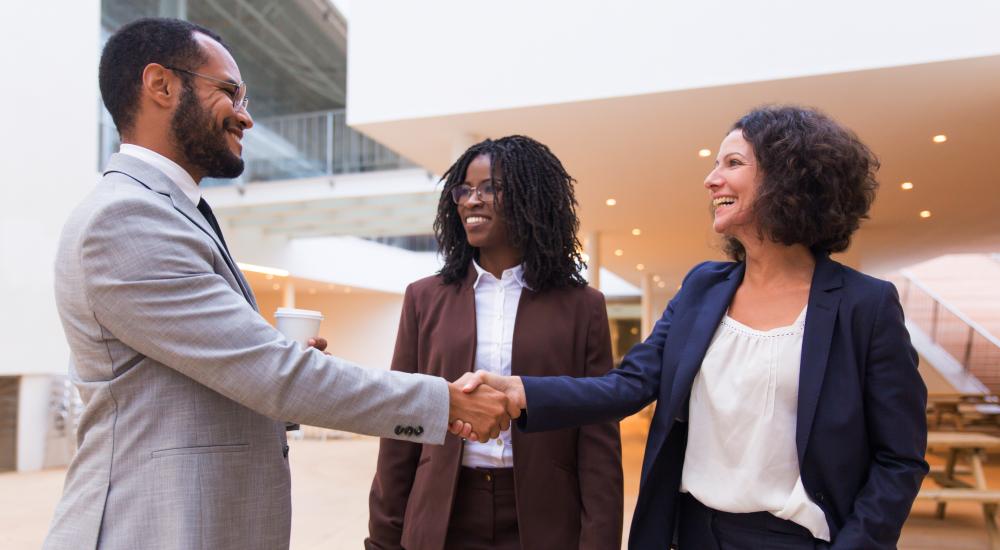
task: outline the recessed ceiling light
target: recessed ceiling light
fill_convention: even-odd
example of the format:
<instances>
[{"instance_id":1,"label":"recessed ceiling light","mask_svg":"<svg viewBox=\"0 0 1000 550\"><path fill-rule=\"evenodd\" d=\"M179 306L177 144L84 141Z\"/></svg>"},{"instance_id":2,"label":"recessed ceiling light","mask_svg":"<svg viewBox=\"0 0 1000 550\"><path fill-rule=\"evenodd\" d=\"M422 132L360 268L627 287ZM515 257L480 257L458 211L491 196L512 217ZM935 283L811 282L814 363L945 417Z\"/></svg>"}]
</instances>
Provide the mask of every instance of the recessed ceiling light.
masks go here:
<instances>
[{"instance_id":1,"label":"recessed ceiling light","mask_svg":"<svg viewBox=\"0 0 1000 550\"><path fill-rule=\"evenodd\" d=\"M617 249L614 251L614 255L619 257L623 255L624 253L625 252L621 249Z\"/></svg>"},{"instance_id":2,"label":"recessed ceiling light","mask_svg":"<svg viewBox=\"0 0 1000 550\"><path fill-rule=\"evenodd\" d=\"M281 287L280 284L276 283L272 286L273 291L274 290L280 290Z\"/></svg>"},{"instance_id":3,"label":"recessed ceiling light","mask_svg":"<svg viewBox=\"0 0 1000 550\"><path fill-rule=\"evenodd\" d=\"M616 199L612 198L610 198L606 200L606 205L609 206L615 206L617 203Z\"/></svg>"},{"instance_id":4,"label":"recessed ceiling light","mask_svg":"<svg viewBox=\"0 0 1000 550\"><path fill-rule=\"evenodd\" d=\"M631 230L632 235L637 236L641 235L641 231L639 228L635 228Z\"/></svg>"},{"instance_id":5,"label":"recessed ceiling light","mask_svg":"<svg viewBox=\"0 0 1000 550\"><path fill-rule=\"evenodd\" d=\"M928 218L932 216L931 211L927 210L922 210L919 214L921 218Z\"/></svg>"},{"instance_id":6,"label":"recessed ceiling light","mask_svg":"<svg viewBox=\"0 0 1000 550\"><path fill-rule=\"evenodd\" d=\"M350 288L345 288L344 291L346 293L351 293L352 291L352 289Z\"/></svg>"},{"instance_id":7,"label":"recessed ceiling light","mask_svg":"<svg viewBox=\"0 0 1000 550\"><path fill-rule=\"evenodd\" d=\"M707 157L711 155L711 150L709 149L703 149L705 148L698 150L698 155L703 158Z\"/></svg>"},{"instance_id":8,"label":"recessed ceiling light","mask_svg":"<svg viewBox=\"0 0 1000 550\"><path fill-rule=\"evenodd\" d=\"M655 275L651 278L656 282L660 282L661 281L661 277L659 275Z\"/></svg>"},{"instance_id":9,"label":"recessed ceiling light","mask_svg":"<svg viewBox=\"0 0 1000 550\"><path fill-rule=\"evenodd\" d=\"M661 281L656 285L660 288L664 288L665 286L665 282L663 281Z\"/></svg>"},{"instance_id":10,"label":"recessed ceiling light","mask_svg":"<svg viewBox=\"0 0 1000 550\"><path fill-rule=\"evenodd\" d=\"M264 275L264 276L266 280L272 280L274 277L274 275L269 273L267 274Z\"/></svg>"},{"instance_id":11,"label":"recessed ceiling light","mask_svg":"<svg viewBox=\"0 0 1000 550\"><path fill-rule=\"evenodd\" d=\"M330 283L332 284L328 284L327 287L329 290L333 290L336 286L337 285Z\"/></svg>"},{"instance_id":12,"label":"recessed ceiling light","mask_svg":"<svg viewBox=\"0 0 1000 550\"><path fill-rule=\"evenodd\" d=\"M309 294L314 295L318 292L317 291L315 288L309 288L308 290Z\"/></svg>"},{"instance_id":13,"label":"recessed ceiling light","mask_svg":"<svg viewBox=\"0 0 1000 550\"><path fill-rule=\"evenodd\" d=\"M907 181L906 182L902 182L900 186L902 190L912 190L914 186L915 185L911 182Z\"/></svg>"},{"instance_id":14,"label":"recessed ceiling light","mask_svg":"<svg viewBox=\"0 0 1000 550\"><path fill-rule=\"evenodd\" d=\"M645 269L645 268L644 264L640 263L636 265L636 269L639 271L641 271Z\"/></svg>"},{"instance_id":15,"label":"recessed ceiling light","mask_svg":"<svg viewBox=\"0 0 1000 550\"><path fill-rule=\"evenodd\" d=\"M935 143L943 143L947 141L947 136L943 134L941 134L933 136L932 141Z\"/></svg>"}]
</instances>

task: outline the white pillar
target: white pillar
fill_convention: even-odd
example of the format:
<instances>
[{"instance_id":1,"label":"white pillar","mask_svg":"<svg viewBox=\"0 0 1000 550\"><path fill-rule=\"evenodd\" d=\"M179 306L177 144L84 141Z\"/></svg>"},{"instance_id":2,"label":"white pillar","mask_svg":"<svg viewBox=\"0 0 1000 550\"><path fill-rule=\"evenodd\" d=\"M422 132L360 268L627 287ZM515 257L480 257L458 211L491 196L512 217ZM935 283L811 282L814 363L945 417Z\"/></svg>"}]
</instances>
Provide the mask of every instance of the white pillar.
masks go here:
<instances>
[{"instance_id":1,"label":"white pillar","mask_svg":"<svg viewBox=\"0 0 1000 550\"><path fill-rule=\"evenodd\" d=\"M584 243L584 252L588 257L587 278L589 285L593 288L600 290L600 270L602 265L600 253L600 235L598 231L593 231L587 234Z\"/></svg>"},{"instance_id":2,"label":"white pillar","mask_svg":"<svg viewBox=\"0 0 1000 550\"><path fill-rule=\"evenodd\" d=\"M51 393L52 376L48 375L25 375L20 378L18 401L17 462L17 471L35 471L43 468L45 459L45 446L48 428L49 401Z\"/></svg>"},{"instance_id":3,"label":"white pillar","mask_svg":"<svg viewBox=\"0 0 1000 550\"><path fill-rule=\"evenodd\" d=\"M655 320L653 316L653 286L652 275L647 272L641 272L641 335L642 339L647 338L651 333L653 326Z\"/></svg>"},{"instance_id":4,"label":"white pillar","mask_svg":"<svg viewBox=\"0 0 1000 550\"><path fill-rule=\"evenodd\" d=\"M97 182L99 98L97 80L100 40L100 0L78 0L56 2L20 2L3 10L7 15L0 19L0 66L11 79L0 90L0 117L4 128L0 133L0 164L4 172L4 182L0 187L0 286L4 291L3 313L0 317L0 347L3 351L0 375L25 376L20 389L18 426L18 469L25 470L40 469L44 448L49 387L45 375L67 373L68 351L53 297L53 265L59 234L70 211Z\"/></svg>"},{"instance_id":5,"label":"white pillar","mask_svg":"<svg viewBox=\"0 0 1000 550\"><path fill-rule=\"evenodd\" d=\"M295 308L295 283L289 279L284 282L283 288L282 307L287 308Z\"/></svg>"}]
</instances>

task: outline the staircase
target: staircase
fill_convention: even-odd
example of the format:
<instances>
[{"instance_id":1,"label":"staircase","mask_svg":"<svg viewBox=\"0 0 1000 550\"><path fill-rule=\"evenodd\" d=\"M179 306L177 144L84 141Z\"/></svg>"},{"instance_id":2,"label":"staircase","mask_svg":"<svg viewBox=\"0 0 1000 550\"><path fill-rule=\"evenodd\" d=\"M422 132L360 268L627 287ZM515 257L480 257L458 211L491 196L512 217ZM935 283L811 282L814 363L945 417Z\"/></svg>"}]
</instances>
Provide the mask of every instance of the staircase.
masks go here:
<instances>
[{"instance_id":1,"label":"staircase","mask_svg":"<svg viewBox=\"0 0 1000 550\"><path fill-rule=\"evenodd\" d=\"M984 391L996 395L1000 394L1000 339L996 335L1000 333L1000 257L994 255L969 254L944 256L902 271L899 276L893 278L898 288L914 344L920 354L961 393L978 393Z\"/></svg>"}]
</instances>

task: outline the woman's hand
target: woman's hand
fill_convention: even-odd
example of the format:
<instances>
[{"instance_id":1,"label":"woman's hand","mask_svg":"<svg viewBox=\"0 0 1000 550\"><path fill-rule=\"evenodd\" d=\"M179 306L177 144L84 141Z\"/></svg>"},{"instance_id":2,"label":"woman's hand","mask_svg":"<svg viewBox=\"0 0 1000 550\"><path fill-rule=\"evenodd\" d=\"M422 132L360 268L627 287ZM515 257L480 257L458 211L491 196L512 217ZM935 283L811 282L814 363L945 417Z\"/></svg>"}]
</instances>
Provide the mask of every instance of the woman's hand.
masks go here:
<instances>
[{"instance_id":1,"label":"woman's hand","mask_svg":"<svg viewBox=\"0 0 1000 550\"><path fill-rule=\"evenodd\" d=\"M508 400L508 415L513 419L519 418L522 410L527 408L523 384L519 376L501 376L482 370L473 373L467 373L455 381L455 385L461 387L464 393L474 392L479 386L486 385L504 393ZM464 438L469 438L473 432L470 424L457 418L449 428L449 432Z\"/></svg>"}]
</instances>

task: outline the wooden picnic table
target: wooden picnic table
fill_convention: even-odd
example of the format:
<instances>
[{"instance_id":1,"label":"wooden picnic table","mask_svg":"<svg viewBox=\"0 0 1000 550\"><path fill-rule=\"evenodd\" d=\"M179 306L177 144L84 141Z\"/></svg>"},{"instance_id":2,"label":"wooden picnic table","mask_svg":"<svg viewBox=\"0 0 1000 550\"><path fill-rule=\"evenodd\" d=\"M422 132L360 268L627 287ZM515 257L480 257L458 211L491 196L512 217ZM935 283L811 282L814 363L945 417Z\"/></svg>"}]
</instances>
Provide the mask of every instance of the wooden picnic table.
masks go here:
<instances>
[{"instance_id":1,"label":"wooden picnic table","mask_svg":"<svg viewBox=\"0 0 1000 550\"><path fill-rule=\"evenodd\" d=\"M987 452L992 449L1000 449L1000 438L992 435L972 432L945 432L936 431L928 433L928 450L946 450L946 463L944 468L933 468L928 476L942 488L921 490L917 498L937 501L936 517L944 519L947 502L953 501L979 502L982 506L985 523L992 550L1000 550L1000 532L996 519L997 509L1000 502L1000 490L990 490L987 484L984 469L984 464ZM957 476L969 474L973 477L971 484ZM959 459L968 463L965 468L959 468Z\"/></svg>"},{"instance_id":2,"label":"wooden picnic table","mask_svg":"<svg viewBox=\"0 0 1000 550\"><path fill-rule=\"evenodd\" d=\"M983 393L937 392L928 395L927 411L928 417L928 427L932 430L938 430L945 429L945 421L949 421L953 428L960 431L968 429L970 423L975 423L982 415L976 413L976 409L982 409L984 404L996 409L999 402L997 396Z\"/></svg>"}]
</instances>

